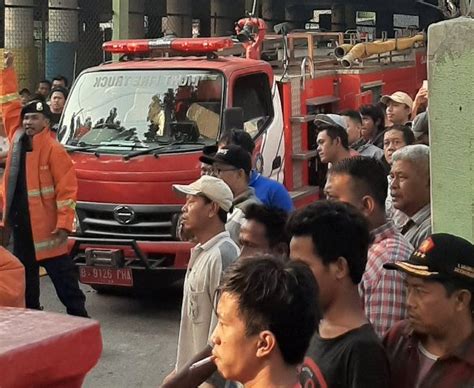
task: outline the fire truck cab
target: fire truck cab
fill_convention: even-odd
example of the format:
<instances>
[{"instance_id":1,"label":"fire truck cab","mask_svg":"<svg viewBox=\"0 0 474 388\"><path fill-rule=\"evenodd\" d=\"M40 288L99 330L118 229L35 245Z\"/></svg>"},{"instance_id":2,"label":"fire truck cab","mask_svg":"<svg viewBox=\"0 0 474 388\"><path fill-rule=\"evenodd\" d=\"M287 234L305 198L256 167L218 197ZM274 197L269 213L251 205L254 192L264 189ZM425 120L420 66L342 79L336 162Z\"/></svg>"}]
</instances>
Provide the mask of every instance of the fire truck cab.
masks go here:
<instances>
[{"instance_id":1,"label":"fire truck cab","mask_svg":"<svg viewBox=\"0 0 474 388\"><path fill-rule=\"evenodd\" d=\"M232 39L225 38L170 39L115 41L104 43L105 51L125 54L120 61L108 63L83 71L74 84L61 119L58 137L70 152L76 169L79 185L75 233L70 239L71 254L79 270L81 281L99 289L110 286L144 288L166 285L182 276L186 268L191 243L179 241L177 235L178 219L183 200L172 191L172 184L192 182L200 176L199 156L206 145L214 145L224 129L243 128L256 140L254 164L258 171L285 184L298 208L317 199L323 170L317 160L315 129L313 123L315 114L335 112L378 101L381 95L403 90L414 96L426 76L426 55L424 49L406 49L400 53L379 54L373 63L362 63L362 59L350 68L343 67L332 54L334 48L346 44L347 36L342 33L290 33L285 39L288 55L281 56L282 36L273 36L265 41L258 39L247 44L247 57L218 54L222 50L232 53ZM275 54L275 61L254 59L249 46L257 43Z\"/></svg>"}]
</instances>

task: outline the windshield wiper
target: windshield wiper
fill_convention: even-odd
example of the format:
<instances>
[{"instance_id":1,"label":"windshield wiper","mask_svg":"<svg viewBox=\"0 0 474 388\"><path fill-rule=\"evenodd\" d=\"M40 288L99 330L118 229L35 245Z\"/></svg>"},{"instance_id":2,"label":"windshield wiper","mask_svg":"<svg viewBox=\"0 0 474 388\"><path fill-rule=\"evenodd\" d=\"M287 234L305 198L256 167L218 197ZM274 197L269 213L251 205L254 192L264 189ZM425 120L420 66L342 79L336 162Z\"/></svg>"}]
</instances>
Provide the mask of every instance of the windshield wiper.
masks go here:
<instances>
[{"instance_id":1,"label":"windshield wiper","mask_svg":"<svg viewBox=\"0 0 474 388\"><path fill-rule=\"evenodd\" d=\"M81 143L77 146L71 145L65 145L66 149L70 152L81 151L85 151L92 150L103 147L124 147L133 149L138 147L143 148L147 148L140 142L115 142L113 141L109 142L105 141L97 144L93 144Z\"/></svg>"},{"instance_id":2,"label":"windshield wiper","mask_svg":"<svg viewBox=\"0 0 474 388\"><path fill-rule=\"evenodd\" d=\"M188 145L205 146L206 144L202 142L191 142L177 141L164 145L163 145L156 147L149 148L132 152L124 156L124 160L128 160L134 157L148 154L177 146L184 145ZM154 157L158 156L156 152Z\"/></svg>"}]
</instances>

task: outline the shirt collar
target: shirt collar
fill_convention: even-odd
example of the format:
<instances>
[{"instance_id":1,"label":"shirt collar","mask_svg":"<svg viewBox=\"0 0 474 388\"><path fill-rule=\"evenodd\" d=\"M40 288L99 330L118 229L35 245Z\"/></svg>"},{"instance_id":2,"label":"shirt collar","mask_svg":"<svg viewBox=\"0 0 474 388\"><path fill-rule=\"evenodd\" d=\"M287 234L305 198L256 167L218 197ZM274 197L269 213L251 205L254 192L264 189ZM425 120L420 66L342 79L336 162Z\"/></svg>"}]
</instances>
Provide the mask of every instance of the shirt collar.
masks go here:
<instances>
[{"instance_id":1,"label":"shirt collar","mask_svg":"<svg viewBox=\"0 0 474 388\"><path fill-rule=\"evenodd\" d=\"M194 249L198 249L204 251L206 251L213 247L218 241L227 237L231 238L230 237L230 235L228 231L224 231L216 235L204 243L202 244L200 243L196 245Z\"/></svg>"},{"instance_id":2,"label":"shirt collar","mask_svg":"<svg viewBox=\"0 0 474 388\"><path fill-rule=\"evenodd\" d=\"M373 243L377 243L385 239L394 235L397 231L392 221L389 221L384 224L372 230L371 233L374 239Z\"/></svg>"},{"instance_id":3,"label":"shirt collar","mask_svg":"<svg viewBox=\"0 0 474 388\"><path fill-rule=\"evenodd\" d=\"M249 186L247 190L235 197L234 196L233 204L234 206L246 200L250 197L255 196L255 190L251 187Z\"/></svg>"},{"instance_id":4,"label":"shirt collar","mask_svg":"<svg viewBox=\"0 0 474 388\"><path fill-rule=\"evenodd\" d=\"M253 184L260 176L261 174L257 172L257 171L253 169L250 173L249 186Z\"/></svg>"},{"instance_id":5,"label":"shirt collar","mask_svg":"<svg viewBox=\"0 0 474 388\"><path fill-rule=\"evenodd\" d=\"M414 223L418 225L431 216L431 209L430 204L427 204L417 212L411 217L410 218Z\"/></svg>"},{"instance_id":6,"label":"shirt collar","mask_svg":"<svg viewBox=\"0 0 474 388\"><path fill-rule=\"evenodd\" d=\"M474 366L474 332L472 332L470 336L466 339L452 352L439 358L439 360L443 360L448 359L451 357L455 357L466 362L473 366ZM414 331L414 330L409 323L403 331L401 335L408 339L413 346L417 346L417 344L420 340L419 336Z\"/></svg>"}]
</instances>

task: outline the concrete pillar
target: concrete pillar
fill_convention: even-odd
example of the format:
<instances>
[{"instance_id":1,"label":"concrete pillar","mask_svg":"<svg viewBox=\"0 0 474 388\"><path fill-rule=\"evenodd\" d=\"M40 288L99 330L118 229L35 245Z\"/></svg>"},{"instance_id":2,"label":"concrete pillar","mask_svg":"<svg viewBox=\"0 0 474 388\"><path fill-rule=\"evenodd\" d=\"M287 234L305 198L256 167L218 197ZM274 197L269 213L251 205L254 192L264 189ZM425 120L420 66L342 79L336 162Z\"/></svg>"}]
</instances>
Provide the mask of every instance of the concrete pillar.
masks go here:
<instances>
[{"instance_id":1,"label":"concrete pillar","mask_svg":"<svg viewBox=\"0 0 474 388\"><path fill-rule=\"evenodd\" d=\"M311 13L307 11L306 7L298 1L292 0L286 0L285 15L285 19L290 25L290 29L304 29L306 21L308 21L311 17Z\"/></svg>"},{"instance_id":2,"label":"concrete pillar","mask_svg":"<svg viewBox=\"0 0 474 388\"><path fill-rule=\"evenodd\" d=\"M334 31L345 31L346 29L345 16L345 6L342 4L334 4L331 8L332 13L331 14L331 30Z\"/></svg>"},{"instance_id":3,"label":"concrete pillar","mask_svg":"<svg viewBox=\"0 0 474 388\"><path fill-rule=\"evenodd\" d=\"M144 17L145 5L144 0L129 0L129 27L128 25L129 30L128 35L130 39L144 38L145 34L144 23Z\"/></svg>"},{"instance_id":4,"label":"concrete pillar","mask_svg":"<svg viewBox=\"0 0 474 388\"><path fill-rule=\"evenodd\" d=\"M112 4L113 10L113 40L128 39L129 33L129 0L113 0Z\"/></svg>"},{"instance_id":5,"label":"concrete pillar","mask_svg":"<svg viewBox=\"0 0 474 388\"><path fill-rule=\"evenodd\" d=\"M211 36L211 0L193 0L192 5L192 11L193 19L199 20L199 36L203 37L207 37Z\"/></svg>"},{"instance_id":6,"label":"concrete pillar","mask_svg":"<svg viewBox=\"0 0 474 388\"><path fill-rule=\"evenodd\" d=\"M390 8L388 9L383 9L381 8L376 11L376 36L381 37L383 31L387 31L388 38L394 37L393 20L393 12Z\"/></svg>"},{"instance_id":7,"label":"concrete pillar","mask_svg":"<svg viewBox=\"0 0 474 388\"><path fill-rule=\"evenodd\" d=\"M162 20L166 15L166 1L163 0L161 1L148 0L145 4L145 11L148 18L148 28L147 37L154 38L161 37L163 33L162 27Z\"/></svg>"},{"instance_id":8,"label":"concrete pillar","mask_svg":"<svg viewBox=\"0 0 474 388\"><path fill-rule=\"evenodd\" d=\"M356 23L356 11L353 5L349 3L347 3L344 7L344 14L345 30L349 29L353 30L357 28Z\"/></svg>"},{"instance_id":9,"label":"concrete pillar","mask_svg":"<svg viewBox=\"0 0 474 388\"><path fill-rule=\"evenodd\" d=\"M474 19L462 17L430 25L428 32L428 64L431 164L431 184L432 188L431 199L433 229L435 233L444 232L458 235L474 242L474 131L473 127L474 117L474 95L471 90L474 83Z\"/></svg>"},{"instance_id":10,"label":"concrete pillar","mask_svg":"<svg viewBox=\"0 0 474 388\"><path fill-rule=\"evenodd\" d=\"M66 76L70 81L73 77L77 51L78 35L78 0L48 0L49 7L48 18L48 35L49 39L46 48L46 66L45 68L46 78L50 79L59 74Z\"/></svg>"},{"instance_id":11,"label":"concrete pillar","mask_svg":"<svg viewBox=\"0 0 474 388\"><path fill-rule=\"evenodd\" d=\"M4 40L5 48L14 53L15 57L15 66L20 88L27 87L34 92L38 80L36 75L37 61L37 53L34 45L33 26L33 12L34 0L5 0L5 19Z\"/></svg>"},{"instance_id":12,"label":"concrete pillar","mask_svg":"<svg viewBox=\"0 0 474 388\"><path fill-rule=\"evenodd\" d=\"M234 23L241 18L245 17L245 3L241 0L233 0L232 2L228 2L220 0L211 0L211 36L222 36L229 35L229 32L233 33L234 27Z\"/></svg>"},{"instance_id":13,"label":"concrete pillar","mask_svg":"<svg viewBox=\"0 0 474 388\"><path fill-rule=\"evenodd\" d=\"M273 26L285 20L285 0L262 0L262 16L266 23L268 31L273 31Z\"/></svg>"},{"instance_id":14,"label":"concrete pillar","mask_svg":"<svg viewBox=\"0 0 474 388\"><path fill-rule=\"evenodd\" d=\"M165 34L173 34L179 37L192 37L192 16L191 12L192 8L192 0L167 0L167 20L165 28Z\"/></svg>"}]
</instances>

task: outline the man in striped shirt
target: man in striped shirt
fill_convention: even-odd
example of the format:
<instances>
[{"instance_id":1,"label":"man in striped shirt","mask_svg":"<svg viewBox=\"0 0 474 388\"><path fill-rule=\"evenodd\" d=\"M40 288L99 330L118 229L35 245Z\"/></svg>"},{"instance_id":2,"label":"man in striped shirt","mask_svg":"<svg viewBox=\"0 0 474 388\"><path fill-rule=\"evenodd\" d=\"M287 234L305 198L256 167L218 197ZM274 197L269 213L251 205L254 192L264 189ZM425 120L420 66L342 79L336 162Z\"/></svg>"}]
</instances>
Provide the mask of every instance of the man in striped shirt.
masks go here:
<instances>
[{"instance_id":1,"label":"man in striped shirt","mask_svg":"<svg viewBox=\"0 0 474 388\"><path fill-rule=\"evenodd\" d=\"M387 221L385 214L385 202L387 190L387 181L383 165L373 158L355 157L335 163L330 170L325 188L327 198L341 201L353 205L363 213L368 220L373 240L369 249L366 270L362 278L359 288L365 311L377 334L381 336L396 322L406 317L406 294L402 275L394 271L384 271L383 265L397 260L407 260L414 249L404 238L396 228L391 221Z\"/></svg>"},{"instance_id":2,"label":"man in striped shirt","mask_svg":"<svg viewBox=\"0 0 474 388\"><path fill-rule=\"evenodd\" d=\"M425 145L410 145L396 151L392 156L391 180L390 189L394 207L403 213L405 222L400 227L400 231L411 244L415 247L419 246L431 233L430 183L429 147Z\"/></svg>"}]
</instances>

